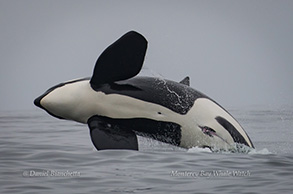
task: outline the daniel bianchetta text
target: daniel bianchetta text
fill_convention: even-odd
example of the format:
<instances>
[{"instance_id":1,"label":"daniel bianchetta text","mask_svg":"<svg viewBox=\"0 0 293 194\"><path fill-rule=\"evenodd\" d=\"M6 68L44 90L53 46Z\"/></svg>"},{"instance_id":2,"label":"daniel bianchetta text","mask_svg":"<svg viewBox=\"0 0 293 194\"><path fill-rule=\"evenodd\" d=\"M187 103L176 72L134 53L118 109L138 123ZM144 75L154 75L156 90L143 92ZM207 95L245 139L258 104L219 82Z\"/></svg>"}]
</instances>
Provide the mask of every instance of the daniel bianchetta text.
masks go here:
<instances>
[{"instance_id":1,"label":"daniel bianchetta text","mask_svg":"<svg viewBox=\"0 0 293 194\"><path fill-rule=\"evenodd\" d=\"M71 171L65 170L67 171L48 170L26 170L22 172L23 177L80 177L81 175L82 174L78 171Z\"/></svg>"},{"instance_id":2,"label":"daniel bianchetta text","mask_svg":"<svg viewBox=\"0 0 293 194\"><path fill-rule=\"evenodd\" d=\"M174 170L169 174L173 177L195 177L193 178L202 177L208 178L211 177L247 177L251 176L251 174L249 170L215 170L207 171L203 170L197 171L180 171Z\"/></svg>"}]
</instances>

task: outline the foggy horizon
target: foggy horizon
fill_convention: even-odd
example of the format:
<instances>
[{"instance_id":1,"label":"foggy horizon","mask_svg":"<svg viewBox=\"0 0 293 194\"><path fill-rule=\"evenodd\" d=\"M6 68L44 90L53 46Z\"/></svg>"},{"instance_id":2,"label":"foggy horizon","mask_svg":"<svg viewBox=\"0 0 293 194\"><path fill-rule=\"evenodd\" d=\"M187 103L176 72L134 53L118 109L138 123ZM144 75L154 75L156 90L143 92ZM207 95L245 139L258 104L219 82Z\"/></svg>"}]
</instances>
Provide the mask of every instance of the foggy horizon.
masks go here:
<instances>
[{"instance_id":1,"label":"foggy horizon","mask_svg":"<svg viewBox=\"0 0 293 194\"><path fill-rule=\"evenodd\" d=\"M43 1L29 0L25 1L3 0L0 3L1 47L0 83L1 91L0 111L19 110L37 110L32 101L51 87L65 81L83 77L91 77L94 65L101 52L125 33L131 30L135 30L145 36L148 41L148 47L141 75L160 76L166 79L178 81L189 75L191 87L206 94L225 108L253 106L292 106L293 92L293 1L286 0L278 1L202 1L133 1L129 0L121 1Z\"/></svg>"}]
</instances>

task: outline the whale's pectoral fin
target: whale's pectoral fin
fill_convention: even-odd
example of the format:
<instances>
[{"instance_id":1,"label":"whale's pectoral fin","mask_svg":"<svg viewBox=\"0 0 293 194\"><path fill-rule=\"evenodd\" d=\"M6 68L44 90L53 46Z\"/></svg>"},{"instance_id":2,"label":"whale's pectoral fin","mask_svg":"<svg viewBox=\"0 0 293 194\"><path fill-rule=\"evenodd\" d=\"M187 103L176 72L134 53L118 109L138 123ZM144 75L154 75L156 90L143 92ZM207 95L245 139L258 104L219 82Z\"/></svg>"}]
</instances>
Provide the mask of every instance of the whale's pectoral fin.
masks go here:
<instances>
[{"instance_id":1,"label":"whale's pectoral fin","mask_svg":"<svg viewBox=\"0 0 293 194\"><path fill-rule=\"evenodd\" d=\"M138 143L136 134L132 131L128 131L121 129L115 125L111 125L110 123L106 123L100 120L98 116L92 116L88 121L88 125L90 129L90 131L91 139L93 143L97 150L112 149L123 149L138 150Z\"/></svg>"},{"instance_id":2,"label":"whale's pectoral fin","mask_svg":"<svg viewBox=\"0 0 293 194\"><path fill-rule=\"evenodd\" d=\"M187 77L186 77L181 81L179 83L189 86L190 86L190 79L188 75Z\"/></svg>"},{"instance_id":3,"label":"whale's pectoral fin","mask_svg":"<svg viewBox=\"0 0 293 194\"><path fill-rule=\"evenodd\" d=\"M116 81L125 80L133 77L139 73L142 67L145 55L147 48L147 40L140 34L134 31L130 31L124 35L111 45L104 50L97 60L94 70L93 75L90 81L91 84L96 85L115 82Z\"/></svg>"}]
</instances>

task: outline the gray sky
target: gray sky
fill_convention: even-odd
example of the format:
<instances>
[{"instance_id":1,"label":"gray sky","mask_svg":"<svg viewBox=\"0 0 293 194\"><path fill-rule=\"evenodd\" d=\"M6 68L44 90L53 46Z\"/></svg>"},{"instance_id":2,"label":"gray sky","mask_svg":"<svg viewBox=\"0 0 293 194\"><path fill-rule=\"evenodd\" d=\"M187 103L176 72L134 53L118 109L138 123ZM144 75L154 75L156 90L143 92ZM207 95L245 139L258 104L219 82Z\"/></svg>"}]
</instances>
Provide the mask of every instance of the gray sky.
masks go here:
<instances>
[{"instance_id":1,"label":"gray sky","mask_svg":"<svg viewBox=\"0 0 293 194\"><path fill-rule=\"evenodd\" d=\"M293 93L293 0L287 0L272 1L268 0L249 1L212 1L206 0L178 1L165 0L131 1L127 0L121 1L87 1L61 0L56 1L42 0L0 0L0 86L1 90L0 101L0 110L12 110L35 109L32 101L50 87L64 81L76 78L91 76L96 59L105 48L129 30L135 30L143 34L149 41L147 54L143 71L145 75L163 76L164 78L179 81L187 75L191 77L191 86L208 95L225 107L264 105L292 105Z\"/></svg>"}]
</instances>

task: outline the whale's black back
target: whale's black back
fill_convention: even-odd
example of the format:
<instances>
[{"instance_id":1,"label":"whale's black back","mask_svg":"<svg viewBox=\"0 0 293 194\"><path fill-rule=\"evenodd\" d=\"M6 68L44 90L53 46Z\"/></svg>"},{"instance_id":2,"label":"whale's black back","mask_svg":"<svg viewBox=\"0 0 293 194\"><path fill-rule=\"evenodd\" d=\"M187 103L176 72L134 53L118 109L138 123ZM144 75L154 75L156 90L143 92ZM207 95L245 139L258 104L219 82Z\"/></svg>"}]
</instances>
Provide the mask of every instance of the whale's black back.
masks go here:
<instances>
[{"instance_id":1,"label":"whale's black back","mask_svg":"<svg viewBox=\"0 0 293 194\"><path fill-rule=\"evenodd\" d=\"M190 109L193 105L196 99L201 97L208 98L207 96L186 85L172 81L158 78L150 77L140 77L138 76L127 80L96 86L92 84L92 88L96 91L101 91L107 94L118 94L128 96L148 102L154 103L165 107L171 110L180 114L186 114Z\"/></svg>"}]
</instances>

